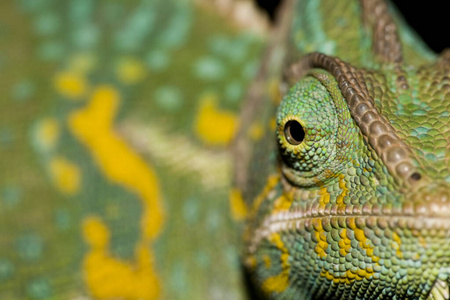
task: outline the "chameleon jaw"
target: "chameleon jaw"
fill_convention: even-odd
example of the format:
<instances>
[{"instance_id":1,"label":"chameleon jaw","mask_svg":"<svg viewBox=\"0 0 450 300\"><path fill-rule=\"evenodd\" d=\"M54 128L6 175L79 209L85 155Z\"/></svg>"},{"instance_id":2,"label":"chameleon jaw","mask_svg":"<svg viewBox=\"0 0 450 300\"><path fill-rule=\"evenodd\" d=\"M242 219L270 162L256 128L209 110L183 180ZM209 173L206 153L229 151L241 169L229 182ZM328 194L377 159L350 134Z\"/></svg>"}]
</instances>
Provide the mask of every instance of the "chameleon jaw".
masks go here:
<instances>
[{"instance_id":1,"label":"chameleon jaw","mask_svg":"<svg viewBox=\"0 0 450 300\"><path fill-rule=\"evenodd\" d=\"M419 231L424 229L429 230L443 230L450 235L450 219L448 216L432 217L425 217L419 218L413 215L397 215L393 214L379 215L366 215L362 214L356 215L314 215L305 215L298 211L291 212L283 212L271 215L265 218L260 227L256 230L249 244L248 251L251 255L256 251L262 241L267 238L272 234L277 233L290 232L294 233L309 227L314 220L320 219L324 227L329 226L337 229L341 229L350 227L350 222L354 222L361 230L365 227L373 228L377 227L383 229L389 228L392 230L398 228L406 228L410 230L415 230ZM450 205L446 210L450 213Z\"/></svg>"},{"instance_id":2,"label":"chameleon jaw","mask_svg":"<svg viewBox=\"0 0 450 300\"><path fill-rule=\"evenodd\" d=\"M329 203L324 204L317 201L309 201L303 205L297 205L293 204L289 210L279 211L266 216L256 229L253 238L249 244L250 253L254 252L262 240L274 233L292 230L297 231L314 219L318 218L335 224L335 228L346 228L349 220L353 220L363 228L367 226L371 228L378 227L382 229L389 228L394 229L400 227L412 230L431 229L445 229L450 236L450 190L447 184L442 182L433 184L405 194L402 197L403 201L395 203L374 204L369 201L363 204L343 203L339 204ZM285 191L295 192L296 188L283 181Z\"/></svg>"}]
</instances>

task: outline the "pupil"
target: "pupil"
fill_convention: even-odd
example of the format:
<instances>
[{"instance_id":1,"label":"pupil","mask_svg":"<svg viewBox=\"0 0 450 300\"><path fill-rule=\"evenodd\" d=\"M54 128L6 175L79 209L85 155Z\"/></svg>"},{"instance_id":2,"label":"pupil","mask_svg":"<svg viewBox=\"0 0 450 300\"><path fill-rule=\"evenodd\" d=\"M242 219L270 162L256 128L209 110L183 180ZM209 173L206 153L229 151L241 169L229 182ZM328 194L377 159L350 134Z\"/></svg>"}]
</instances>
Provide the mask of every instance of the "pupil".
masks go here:
<instances>
[{"instance_id":1,"label":"pupil","mask_svg":"<svg viewBox=\"0 0 450 300\"><path fill-rule=\"evenodd\" d=\"M304 139L305 138L305 134L304 130L302 126L298 121L292 120L293 121L288 121L285 126L285 135L288 142L293 145L297 145L301 143Z\"/></svg>"}]
</instances>

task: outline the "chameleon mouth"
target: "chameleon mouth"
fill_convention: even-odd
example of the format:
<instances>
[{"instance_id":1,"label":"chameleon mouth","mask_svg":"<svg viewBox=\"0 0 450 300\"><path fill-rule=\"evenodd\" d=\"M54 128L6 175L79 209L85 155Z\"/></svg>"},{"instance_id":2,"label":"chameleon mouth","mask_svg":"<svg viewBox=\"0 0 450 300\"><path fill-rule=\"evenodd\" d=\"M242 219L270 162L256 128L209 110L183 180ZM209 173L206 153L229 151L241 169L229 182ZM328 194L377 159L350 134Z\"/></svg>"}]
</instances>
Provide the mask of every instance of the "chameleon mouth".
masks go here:
<instances>
[{"instance_id":1,"label":"chameleon mouth","mask_svg":"<svg viewBox=\"0 0 450 300\"><path fill-rule=\"evenodd\" d=\"M324 204L317 201L313 201L293 204L289 210L279 211L266 216L256 229L249 245L250 252L255 251L262 240L274 233L289 232L298 232L305 229L314 221L321 220L324 226L328 223L336 229L349 228L349 222L355 222L362 229L366 227L373 228L388 229L404 228L410 230L441 230L445 236L450 236L450 189L447 183L435 182L425 186L419 187L416 191L412 191L403 195L401 202L379 204L367 202L363 204L342 203L338 204L328 203Z\"/></svg>"},{"instance_id":2,"label":"chameleon mouth","mask_svg":"<svg viewBox=\"0 0 450 300\"><path fill-rule=\"evenodd\" d=\"M373 229L376 228L383 230L387 228L391 229L402 228L410 230L430 230L443 231L445 235L450 236L450 204L448 201L444 202L432 201L433 202L420 203L408 202L398 206L394 206L389 204L383 206L377 205L367 205L359 206L347 205L343 208L336 205L322 206L316 203L303 209L295 209L288 211L272 214L266 217L255 231L248 248L250 253L254 253L261 242L272 234L285 232L295 233L310 227L314 221L321 220L323 226L330 226L336 229L348 228L352 222L358 227L362 229L366 227Z\"/></svg>"}]
</instances>

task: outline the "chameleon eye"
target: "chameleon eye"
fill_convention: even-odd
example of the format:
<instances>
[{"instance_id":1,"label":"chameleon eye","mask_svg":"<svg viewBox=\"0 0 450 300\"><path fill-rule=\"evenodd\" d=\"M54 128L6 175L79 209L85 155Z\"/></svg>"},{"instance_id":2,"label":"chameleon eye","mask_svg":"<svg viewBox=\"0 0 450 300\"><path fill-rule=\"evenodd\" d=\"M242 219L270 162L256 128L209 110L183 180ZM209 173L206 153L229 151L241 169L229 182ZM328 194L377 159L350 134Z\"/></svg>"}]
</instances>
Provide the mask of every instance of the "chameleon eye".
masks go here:
<instances>
[{"instance_id":1,"label":"chameleon eye","mask_svg":"<svg viewBox=\"0 0 450 300\"><path fill-rule=\"evenodd\" d=\"M305 132L302 125L297 121L293 120L286 122L284 129L284 134L286 138L287 141L292 145L298 145L303 142L303 141L305 137Z\"/></svg>"}]
</instances>

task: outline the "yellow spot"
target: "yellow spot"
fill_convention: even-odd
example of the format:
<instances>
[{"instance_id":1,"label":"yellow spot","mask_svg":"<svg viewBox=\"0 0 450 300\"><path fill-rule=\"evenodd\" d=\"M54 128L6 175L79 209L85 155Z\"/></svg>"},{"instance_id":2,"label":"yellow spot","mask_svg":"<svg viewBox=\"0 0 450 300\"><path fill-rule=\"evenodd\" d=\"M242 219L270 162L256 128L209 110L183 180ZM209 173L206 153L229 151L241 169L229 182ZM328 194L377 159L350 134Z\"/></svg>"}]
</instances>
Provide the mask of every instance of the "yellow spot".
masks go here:
<instances>
[{"instance_id":1,"label":"yellow spot","mask_svg":"<svg viewBox=\"0 0 450 300\"><path fill-rule=\"evenodd\" d=\"M340 235L341 239L339 240L338 244L340 248L339 252L341 256L345 257L346 255L350 253L351 247L351 240L348 238L347 233L347 229L345 228L341 230Z\"/></svg>"},{"instance_id":2,"label":"yellow spot","mask_svg":"<svg viewBox=\"0 0 450 300\"><path fill-rule=\"evenodd\" d=\"M95 249L106 248L108 245L110 237L110 234L107 228L101 221L101 220L95 217L89 217L84 221L83 226L83 236L88 245Z\"/></svg>"},{"instance_id":3,"label":"yellow spot","mask_svg":"<svg viewBox=\"0 0 450 300\"><path fill-rule=\"evenodd\" d=\"M127 57L120 60L118 64L117 71L117 75L120 81L125 84L133 84L137 83L141 81L145 78L146 73L144 67L142 63L136 59L131 57Z\"/></svg>"},{"instance_id":4,"label":"yellow spot","mask_svg":"<svg viewBox=\"0 0 450 300\"><path fill-rule=\"evenodd\" d=\"M80 177L81 177L79 168L76 165L65 158L57 156L50 160L49 166L51 175L54 182L57 187L63 194L68 195L72 195L76 194L79 190L80 186Z\"/></svg>"},{"instance_id":5,"label":"yellow spot","mask_svg":"<svg viewBox=\"0 0 450 300\"><path fill-rule=\"evenodd\" d=\"M72 71L68 71L57 74L54 81L56 88L61 94L71 100L80 100L82 96L86 93L87 89L87 83L84 77L79 73Z\"/></svg>"},{"instance_id":6,"label":"yellow spot","mask_svg":"<svg viewBox=\"0 0 450 300\"><path fill-rule=\"evenodd\" d=\"M360 281L364 279L364 278L369 279L371 279L374 274L374 270L371 266L367 266L366 269L358 269L355 273L350 270L348 270L343 274L339 276L337 276L329 271L322 270L321 275L323 277L327 278L328 280L332 281L337 284L339 283L343 283L350 284L355 280Z\"/></svg>"},{"instance_id":7,"label":"yellow spot","mask_svg":"<svg viewBox=\"0 0 450 300\"><path fill-rule=\"evenodd\" d=\"M319 204L324 205L329 203L330 201L330 193L328 192L326 187L321 187L318 194L320 195Z\"/></svg>"},{"instance_id":8,"label":"yellow spot","mask_svg":"<svg viewBox=\"0 0 450 300\"><path fill-rule=\"evenodd\" d=\"M270 242L276 246L282 253L280 258L281 262L282 271L277 275L269 277L262 283L262 288L264 292L269 293L275 292L279 293L285 291L289 285L289 279L290 265L288 261L289 255L288 251L284 245L279 234L274 232L269 238Z\"/></svg>"},{"instance_id":9,"label":"yellow spot","mask_svg":"<svg viewBox=\"0 0 450 300\"><path fill-rule=\"evenodd\" d=\"M160 288L153 270L153 254L148 247L161 229L163 218L163 213L158 180L153 169L127 145L113 129L113 122L120 103L120 96L114 87L106 85L97 87L93 94L89 104L84 108L71 114L69 118L69 127L72 132L88 149L102 172L111 182L121 185L138 196L143 205L143 215L141 221L141 238L135 249L137 263L140 267L136 268L110 257L107 248L97 249L87 234L85 237L91 248L85 259L85 277L93 295L98 298L122 297L126 299L155 299L159 292ZM88 222L88 227L100 228L97 221L95 226ZM120 289L121 285L126 288Z\"/></svg>"},{"instance_id":10,"label":"yellow spot","mask_svg":"<svg viewBox=\"0 0 450 300\"><path fill-rule=\"evenodd\" d=\"M366 256L370 257L371 258L373 262L378 262L380 258L374 255L373 256L373 251L374 247L371 245L370 241L365 235L364 230L357 227L356 228L355 217L354 219L353 217L348 219L349 221L349 227L354 231L354 235L357 241L359 241L359 245L364 249L366 250Z\"/></svg>"},{"instance_id":11,"label":"yellow spot","mask_svg":"<svg viewBox=\"0 0 450 300\"><path fill-rule=\"evenodd\" d=\"M247 214L247 207L245 202L244 201L240 190L236 188L233 188L230 193L230 204L231 214L234 220L239 221L243 220L246 218Z\"/></svg>"},{"instance_id":12,"label":"yellow spot","mask_svg":"<svg viewBox=\"0 0 450 300\"><path fill-rule=\"evenodd\" d=\"M200 100L200 106L196 116L195 129L196 133L203 142L210 145L219 146L227 145L232 139L234 137L237 126L237 119L236 115L229 111L223 111L218 108L218 101L215 95L204 95Z\"/></svg>"},{"instance_id":13,"label":"yellow spot","mask_svg":"<svg viewBox=\"0 0 450 300\"><path fill-rule=\"evenodd\" d=\"M248 132L249 136L253 141L257 141L261 139L262 138L264 134L264 130L262 125L258 122L254 122L250 127Z\"/></svg>"},{"instance_id":14,"label":"yellow spot","mask_svg":"<svg viewBox=\"0 0 450 300\"><path fill-rule=\"evenodd\" d=\"M88 148L104 173L107 178L113 182L120 184L137 194L143 202L144 206L144 214L142 226L144 233L146 239L155 237L159 231L163 220L159 188L157 178L153 170L148 166L142 158L135 154L131 148L115 133L112 127L114 118L116 114L120 100L117 92L112 86L100 86L94 92L89 105L85 108L71 114L69 120L69 126L74 135Z\"/></svg>"},{"instance_id":15,"label":"yellow spot","mask_svg":"<svg viewBox=\"0 0 450 300\"><path fill-rule=\"evenodd\" d=\"M355 274L350 271L346 271L345 275L340 276L336 276L332 273L328 271L323 270L321 273L321 276L324 277L330 281L332 281L336 284L341 283L345 283L349 284L356 279L356 274Z\"/></svg>"},{"instance_id":16,"label":"yellow spot","mask_svg":"<svg viewBox=\"0 0 450 300\"><path fill-rule=\"evenodd\" d=\"M396 256L400 258L403 258L403 254L401 250L400 251L401 243L401 239L398 235L398 234L394 232L392 235L393 241L392 246L396 251Z\"/></svg>"},{"instance_id":17,"label":"yellow spot","mask_svg":"<svg viewBox=\"0 0 450 300\"><path fill-rule=\"evenodd\" d=\"M266 293L276 292L279 293L285 291L289 285L289 273L287 272L281 272L280 274L267 278L262 284L262 290Z\"/></svg>"},{"instance_id":18,"label":"yellow spot","mask_svg":"<svg viewBox=\"0 0 450 300\"><path fill-rule=\"evenodd\" d=\"M347 196L348 192L348 189L345 184L344 175L340 175L339 178L339 187L342 191L340 195L337 196L336 203L337 204L339 208L344 209L346 206L344 202L344 197Z\"/></svg>"},{"instance_id":19,"label":"yellow spot","mask_svg":"<svg viewBox=\"0 0 450 300\"><path fill-rule=\"evenodd\" d=\"M48 118L41 120L38 125L37 132L37 139L39 144L46 150L54 148L58 139L59 139L60 131L59 125L57 121L53 118Z\"/></svg>"},{"instance_id":20,"label":"yellow spot","mask_svg":"<svg viewBox=\"0 0 450 300\"><path fill-rule=\"evenodd\" d=\"M274 201L274 204L273 213L280 213L280 212L289 210L293 202L294 198L292 194L292 193L288 194L283 194Z\"/></svg>"},{"instance_id":21,"label":"yellow spot","mask_svg":"<svg viewBox=\"0 0 450 300\"><path fill-rule=\"evenodd\" d=\"M326 249L327 249L329 244L326 240L326 233L324 229L323 230L322 220L319 218L313 218L312 222L314 229L314 235L318 242L315 248L315 251L319 257L320 258L324 258L327 256Z\"/></svg>"},{"instance_id":22,"label":"yellow spot","mask_svg":"<svg viewBox=\"0 0 450 300\"><path fill-rule=\"evenodd\" d=\"M90 248L90 250L84 260L83 263L87 284L93 296L98 299L142 299L144 300L157 299L160 293L159 282L153 271L154 267L153 257L150 251L144 243L140 243L135 250L135 260L134 264L121 261L113 257L108 249L110 241L110 234L108 229L99 218L91 216L84 220L83 227L83 236Z\"/></svg>"}]
</instances>

